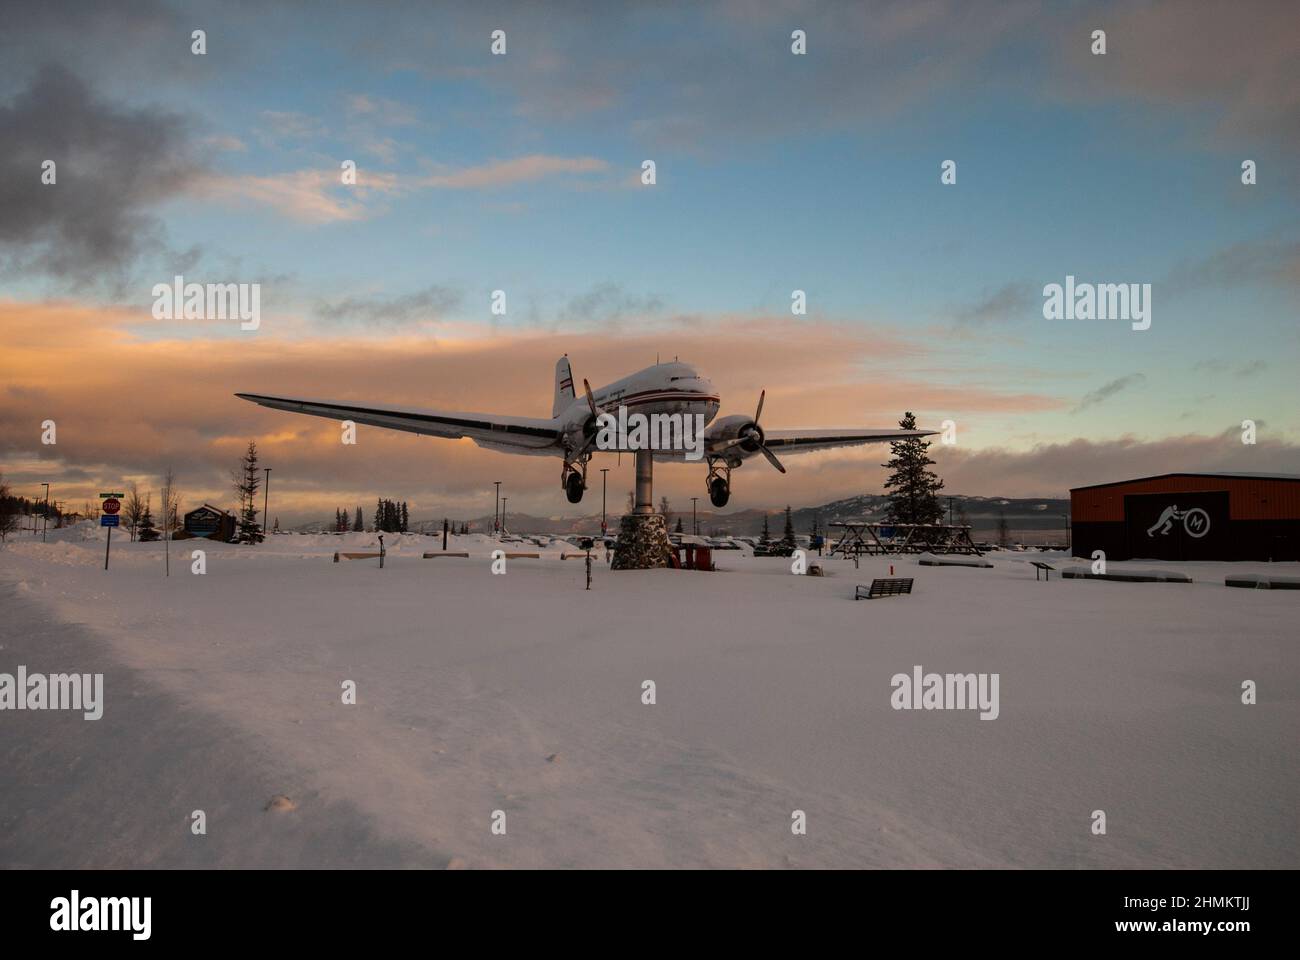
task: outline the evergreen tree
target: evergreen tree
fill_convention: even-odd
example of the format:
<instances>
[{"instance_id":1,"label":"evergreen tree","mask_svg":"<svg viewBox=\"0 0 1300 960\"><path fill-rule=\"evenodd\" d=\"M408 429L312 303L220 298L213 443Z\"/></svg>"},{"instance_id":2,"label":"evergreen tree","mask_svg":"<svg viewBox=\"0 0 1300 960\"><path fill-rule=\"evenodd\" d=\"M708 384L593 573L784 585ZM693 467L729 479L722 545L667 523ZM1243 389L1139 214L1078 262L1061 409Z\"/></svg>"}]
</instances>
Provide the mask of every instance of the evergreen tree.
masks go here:
<instances>
[{"instance_id":1,"label":"evergreen tree","mask_svg":"<svg viewBox=\"0 0 1300 960\"><path fill-rule=\"evenodd\" d=\"M144 507L138 523L137 537L142 542L150 542L158 540L160 535L158 530L154 528L154 521L151 509L151 494L146 496Z\"/></svg>"},{"instance_id":2,"label":"evergreen tree","mask_svg":"<svg viewBox=\"0 0 1300 960\"><path fill-rule=\"evenodd\" d=\"M1007 547L1011 545L1011 540L1008 523L1004 511L1000 511L997 528L998 534L998 544L1002 547Z\"/></svg>"},{"instance_id":3,"label":"evergreen tree","mask_svg":"<svg viewBox=\"0 0 1300 960\"><path fill-rule=\"evenodd\" d=\"M358 532L364 532L365 529L361 506L357 505L354 525L354 530Z\"/></svg>"},{"instance_id":4,"label":"evergreen tree","mask_svg":"<svg viewBox=\"0 0 1300 960\"><path fill-rule=\"evenodd\" d=\"M258 543L264 538L258 519L257 495L261 482L256 445L251 439L239 470L232 473L234 488L239 499L238 518L238 542L243 543Z\"/></svg>"},{"instance_id":5,"label":"evergreen tree","mask_svg":"<svg viewBox=\"0 0 1300 960\"><path fill-rule=\"evenodd\" d=\"M408 510L408 506L406 501L402 501L400 512L400 532L404 533L408 532L409 517Z\"/></svg>"},{"instance_id":6,"label":"evergreen tree","mask_svg":"<svg viewBox=\"0 0 1300 960\"><path fill-rule=\"evenodd\" d=\"M683 533L683 522L680 516L677 518L675 532L679 534Z\"/></svg>"},{"instance_id":7,"label":"evergreen tree","mask_svg":"<svg viewBox=\"0 0 1300 960\"><path fill-rule=\"evenodd\" d=\"M771 542L768 515L764 513L762 533L760 539L760 545L765 547L770 545Z\"/></svg>"},{"instance_id":8,"label":"evergreen tree","mask_svg":"<svg viewBox=\"0 0 1300 960\"><path fill-rule=\"evenodd\" d=\"M788 504L785 511L785 524L781 543L783 548L792 550L797 546L797 542L793 525L791 508Z\"/></svg>"},{"instance_id":9,"label":"evergreen tree","mask_svg":"<svg viewBox=\"0 0 1300 960\"><path fill-rule=\"evenodd\" d=\"M943 482L928 467L936 463L928 457L929 442L920 437L908 437L891 442L891 459L885 466L892 472L884 485L889 501L885 521L891 523L934 524L942 520L944 514L936 493L943 488ZM907 412L898 424L905 430L916 430L916 421L913 412Z\"/></svg>"},{"instance_id":10,"label":"evergreen tree","mask_svg":"<svg viewBox=\"0 0 1300 960\"><path fill-rule=\"evenodd\" d=\"M349 532L351 525L349 512L344 508L339 509L340 523L340 528L342 532Z\"/></svg>"},{"instance_id":11,"label":"evergreen tree","mask_svg":"<svg viewBox=\"0 0 1300 960\"><path fill-rule=\"evenodd\" d=\"M382 499L377 499L377 503L373 526L373 532L382 532L384 529L383 523L384 513L383 507L384 503Z\"/></svg>"},{"instance_id":12,"label":"evergreen tree","mask_svg":"<svg viewBox=\"0 0 1300 960\"><path fill-rule=\"evenodd\" d=\"M274 520L273 533L278 534L280 533L280 527L277 516Z\"/></svg>"}]
</instances>

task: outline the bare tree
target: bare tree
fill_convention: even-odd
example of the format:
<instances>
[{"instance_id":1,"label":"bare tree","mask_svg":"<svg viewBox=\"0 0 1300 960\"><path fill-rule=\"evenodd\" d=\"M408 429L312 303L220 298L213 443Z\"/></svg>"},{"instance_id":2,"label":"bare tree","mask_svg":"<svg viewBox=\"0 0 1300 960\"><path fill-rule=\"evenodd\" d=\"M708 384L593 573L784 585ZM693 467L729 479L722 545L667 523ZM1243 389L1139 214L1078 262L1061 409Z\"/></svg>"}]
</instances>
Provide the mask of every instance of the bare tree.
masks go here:
<instances>
[{"instance_id":1,"label":"bare tree","mask_svg":"<svg viewBox=\"0 0 1300 960\"><path fill-rule=\"evenodd\" d=\"M172 531L176 525L176 521L180 495L176 485L174 470L169 464L162 478L161 487L163 538L165 545L165 564L166 576L170 576L170 564L169 545Z\"/></svg>"},{"instance_id":2,"label":"bare tree","mask_svg":"<svg viewBox=\"0 0 1300 960\"><path fill-rule=\"evenodd\" d=\"M144 512L144 501L139 492L137 483L133 481L128 487L127 495L123 504L121 513L124 521L128 527L131 541L135 541L136 537L137 526Z\"/></svg>"}]
</instances>

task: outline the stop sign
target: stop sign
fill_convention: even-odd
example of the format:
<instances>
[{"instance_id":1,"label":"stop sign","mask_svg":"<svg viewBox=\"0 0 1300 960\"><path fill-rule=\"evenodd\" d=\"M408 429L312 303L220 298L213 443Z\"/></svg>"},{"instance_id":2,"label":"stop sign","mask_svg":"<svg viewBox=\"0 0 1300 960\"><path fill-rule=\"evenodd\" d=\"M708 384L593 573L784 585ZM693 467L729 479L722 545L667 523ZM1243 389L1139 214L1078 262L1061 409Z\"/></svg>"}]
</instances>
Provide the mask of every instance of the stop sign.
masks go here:
<instances>
[{"instance_id":1,"label":"stop sign","mask_svg":"<svg viewBox=\"0 0 1300 960\"><path fill-rule=\"evenodd\" d=\"M112 515L119 512L121 505L119 500L115 498L108 498L103 501L101 506L103 513Z\"/></svg>"}]
</instances>

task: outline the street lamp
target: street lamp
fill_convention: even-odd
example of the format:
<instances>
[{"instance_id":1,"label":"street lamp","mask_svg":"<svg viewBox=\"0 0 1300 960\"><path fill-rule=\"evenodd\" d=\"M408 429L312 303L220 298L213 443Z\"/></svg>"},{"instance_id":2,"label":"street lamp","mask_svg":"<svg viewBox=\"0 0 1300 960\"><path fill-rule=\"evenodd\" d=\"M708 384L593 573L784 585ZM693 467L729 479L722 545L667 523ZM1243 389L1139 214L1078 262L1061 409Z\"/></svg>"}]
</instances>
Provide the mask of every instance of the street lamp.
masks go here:
<instances>
[{"instance_id":1,"label":"street lamp","mask_svg":"<svg viewBox=\"0 0 1300 960\"><path fill-rule=\"evenodd\" d=\"M265 475L264 498L263 533L264 540L268 532L268 528L267 523L268 519L267 506L269 502L269 474L272 468L264 467Z\"/></svg>"},{"instance_id":2,"label":"street lamp","mask_svg":"<svg viewBox=\"0 0 1300 960\"><path fill-rule=\"evenodd\" d=\"M496 492L495 490L496 499L494 505L494 527L493 529L494 535L499 532L500 528L499 518L500 514L500 491L501 481L494 481Z\"/></svg>"},{"instance_id":3,"label":"street lamp","mask_svg":"<svg viewBox=\"0 0 1300 960\"><path fill-rule=\"evenodd\" d=\"M601 532L604 537L607 533L606 504L607 482L607 475L610 468L601 468L602 478L602 515Z\"/></svg>"},{"instance_id":4,"label":"street lamp","mask_svg":"<svg viewBox=\"0 0 1300 960\"><path fill-rule=\"evenodd\" d=\"M698 536L698 525L696 516L698 497L692 497L691 500L692 501L693 535Z\"/></svg>"}]
</instances>

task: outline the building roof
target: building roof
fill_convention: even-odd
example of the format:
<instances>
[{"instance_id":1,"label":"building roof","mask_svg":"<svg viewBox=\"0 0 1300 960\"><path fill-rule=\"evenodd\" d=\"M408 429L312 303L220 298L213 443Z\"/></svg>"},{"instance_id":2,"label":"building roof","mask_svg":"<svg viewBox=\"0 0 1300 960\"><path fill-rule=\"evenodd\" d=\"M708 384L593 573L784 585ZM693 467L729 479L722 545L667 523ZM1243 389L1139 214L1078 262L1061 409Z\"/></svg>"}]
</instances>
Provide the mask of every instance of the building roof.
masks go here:
<instances>
[{"instance_id":1,"label":"building roof","mask_svg":"<svg viewBox=\"0 0 1300 960\"><path fill-rule=\"evenodd\" d=\"M1175 477L1184 477L1270 480L1288 482L1300 482L1300 474L1276 474L1245 472L1199 472L1181 471L1089 485L1071 488L1071 492L1108 487Z\"/></svg>"},{"instance_id":2,"label":"building roof","mask_svg":"<svg viewBox=\"0 0 1300 960\"><path fill-rule=\"evenodd\" d=\"M206 509L220 514L229 516L233 515L228 511L206 502L186 513L187 516L200 510Z\"/></svg>"}]
</instances>

